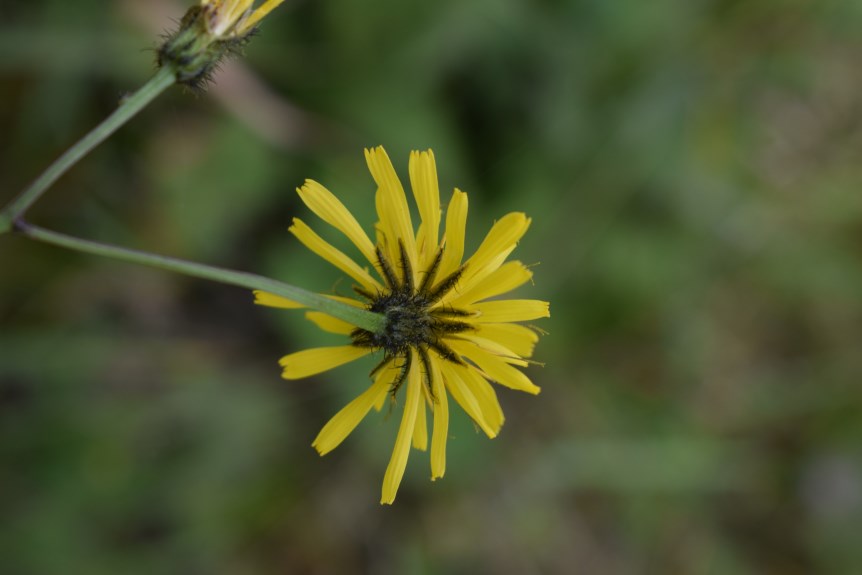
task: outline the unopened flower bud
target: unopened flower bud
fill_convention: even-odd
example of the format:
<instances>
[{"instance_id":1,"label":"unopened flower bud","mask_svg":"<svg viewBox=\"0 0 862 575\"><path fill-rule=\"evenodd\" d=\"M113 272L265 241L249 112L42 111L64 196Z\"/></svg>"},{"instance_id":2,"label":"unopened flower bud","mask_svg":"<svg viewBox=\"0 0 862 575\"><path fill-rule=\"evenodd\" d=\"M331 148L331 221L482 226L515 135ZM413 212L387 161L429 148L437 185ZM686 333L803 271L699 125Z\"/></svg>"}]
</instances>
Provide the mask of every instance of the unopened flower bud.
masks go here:
<instances>
[{"instance_id":1,"label":"unopened flower bud","mask_svg":"<svg viewBox=\"0 0 862 575\"><path fill-rule=\"evenodd\" d=\"M177 31L169 35L157 52L157 63L160 67L169 66L175 71L178 82L197 88L206 83L213 71L224 57L237 54L253 35L260 20L284 0L268 0L257 8L253 8L254 0L201 0L200 4L192 7L183 17Z\"/></svg>"}]
</instances>

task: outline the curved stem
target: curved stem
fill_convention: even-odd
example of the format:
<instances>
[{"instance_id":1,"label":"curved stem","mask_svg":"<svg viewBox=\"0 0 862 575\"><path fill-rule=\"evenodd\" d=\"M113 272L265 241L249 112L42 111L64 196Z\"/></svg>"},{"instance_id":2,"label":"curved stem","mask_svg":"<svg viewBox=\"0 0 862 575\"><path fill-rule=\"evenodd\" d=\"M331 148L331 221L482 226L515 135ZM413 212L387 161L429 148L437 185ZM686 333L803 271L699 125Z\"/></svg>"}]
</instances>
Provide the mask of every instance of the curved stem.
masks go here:
<instances>
[{"instance_id":1,"label":"curved stem","mask_svg":"<svg viewBox=\"0 0 862 575\"><path fill-rule=\"evenodd\" d=\"M69 149L55 161L14 200L0 214L0 233L12 231L14 222L23 216L33 203L39 199L52 184L93 149L107 138L159 95L176 82L175 72L166 65L160 69L149 81L136 92L125 98L114 112Z\"/></svg>"},{"instance_id":2,"label":"curved stem","mask_svg":"<svg viewBox=\"0 0 862 575\"><path fill-rule=\"evenodd\" d=\"M383 327L385 319L382 315L339 302L322 295L291 285L260 276L130 249L112 246L63 234L35 226L19 219L15 224L15 231L33 239L54 245L78 251L157 268L190 276L233 285L253 290L260 290L287 298L309 308L318 310L368 331L377 332Z\"/></svg>"}]
</instances>

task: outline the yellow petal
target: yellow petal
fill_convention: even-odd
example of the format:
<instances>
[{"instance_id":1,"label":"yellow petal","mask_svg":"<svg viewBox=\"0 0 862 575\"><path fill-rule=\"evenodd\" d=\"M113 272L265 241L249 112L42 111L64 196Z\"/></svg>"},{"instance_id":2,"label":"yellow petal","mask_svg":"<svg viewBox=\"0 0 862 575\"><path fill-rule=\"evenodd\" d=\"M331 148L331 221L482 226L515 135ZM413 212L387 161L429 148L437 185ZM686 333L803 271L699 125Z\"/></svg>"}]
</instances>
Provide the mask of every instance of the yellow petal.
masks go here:
<instances>
[{"instance_id":1,"label":"yellow petal","mask_svg":"<svg viewBox=\"0 0 862 575\"><path fill-rule=\"evenodd\" d=\"M531 221L524 213L514 212L508 214L496 222L472 257L466 262L466 269L460 283L462 292L469 290L475 281L480 279L497 269L514 249L522 236L526 233Z\"/></svg>"},{"instance_id":2,"label":"yellow petal","mask_svg":"<svg viewBox=\"0 0 862 575\"><path fill-rule=\"evenodd\" d=\"M271 307L287 309L299 309L308 307L297 302L271 293L256 290L254 291L255 299L255 304ZM366 304L357 300L352 298L328 294L320 294L327 298L359 308L365 308Z\"/></svg>"},{"instance_id":3,"label":"yellow petal","mask_svg":"<svg viewBox=\"0 0 862 575\"><path fill-rule=\"evenodd\" d=\"M254 11L248 19L243 23L242 28L239 33L242 34L252 29L263 18L270 12L283 2L283 0L268 0Z\"/></svg>"},{"instance_id":4,"label":"yellow petal","mask_svg":"<svg viewBox=\"0 0 862 575\"><path fill-rule=\"evenodd\" d=\"M522 299L524 300L497 300L477 303L470 306L466 309L479 313L471 319L472 322L481 323L498 323L527 321L550 316L548 302L537 300Z\"/></svg>"},{"instance_id":5,"label":"yellow petal","mask_svg":"<svg viewBox=\"0 0 862 575\"><path fill-rule=\"evenodd\" d=\"M306 307L306 306L280 296L258 290L254 290L255 302L253 303L264 306L287 309L300 309Z\"/></svg>"},{"instance_id":6,"label":"yellow petal","mask_svg":"<svg viewBox=\"0 0 862 575\"><path fill-rule=\"evenodd\" d=\"M414 431L421 394L421 372L417 362L413 362L412 366L408 375L407 391L404 411L391 458L386 470L382 487L381 498L381 504L390 504L394 501L405 470L409 454L411 438Z\"/></svg>"},{"instance_id":7,"label":"yellow petal","mask_svg":"<svg viewBox=\"0 0 862 575\"><path fill-rule=\"evenodd\" d=\"M339 411L322 429L311 445L322 455L329 452L339 445L356 427L368 413L373 405L381 398L386 397L391 380L378 378L369 388Z\"/></svg>"},{"instance_id":8,"label":"yellow petal","mask_svg":"<svg viewBox=\"0 0 862 575\"><path fill-rule=\"evenodd\" d=\"M324 313L316 311L310 311L305 314L306 319L312 322L322 330L331 333L342 335L348 335L357 327L349 323Z\"/></svg>"},{"instance_id":9,"label":"yellow petal","mask_svg":"<svg viewBox=\"0 0 862 575\"><path fill-rule=\"evenodd\" d=\"M503 358L507 363L517 365L524 367L528 366L529 362L525 361L512 350L501 343L485 337L468 332L468 333L459 334L459 338L470 341L481 348L496 356Z\"/></svg>"},{"instance_id":10,"label":"yellow petal","mask_svg":"<svg viewBox=\"0 0 862 575\"><path fill-rule=\"evenodd\" d=\"M380 249L382 253L391 265L395 266L397 272L399 257L398 241L393 238L396 238L396 233L392 228L391 223L391 219L387 218L386 220L380 220L375 223L376 244ZM379 189L375 197L376 207L378 214L385 213L385 209L382 203L383 195Z\"/></svg>"},{"instance_id":11,"label":"yellow petal","mask_svg":"<svg viewBox=\"0 0 862 575\"><path fill-rule=\"evenodd\" d=\"M462 380L474 397L481 411L483 417L489 428L493 430L495 437L499 432L505 419L495 391L482 374L478 372L475 368L467 366L454 365L455 371L459 373Z\"/></svg>"},{"instance_id":12,"label":"yellow petal","mask_svg":"<svg viewBox=\"0 0 862 575\"><path fill-rule=\"evenodd\" d=\"M463 257L465 246L466 221L468 210L468 199L467 194L455 188L447 209L445 236L445 245L438 273L438 278L444 278L455 271L460 265Z\"/></svg>"},{"instance_id":13,"label":"yellow petal","mask_svg":"<svg viewBox=\"0 0 862 575\"><path fill-rule=\"evenodd\" d=\"M320 184L312 180L306 180L302 187L296 190L305 204L310 209L320 218L343 233L373 265L377 266L377 259L374 246L355 218L340 201L328 190Z\"/></svg>"},{"instance_id":14,"label":"yellow petal","mask_svg":"<svg viewBox=\"0 0 862 575\"><path fill-rule=\"evenodd\" d=\"M416 449L423 451L427 450L428 439L425 401L420 401L417 411L417 419L414 429L412 446Z\"/></svg>"},{"instance_id":15,"label":"yellow petal","mask_svg":"<svg viewBox=\"0 0 862 575\"><path fill-rule=\"evenodd\" d=\"M433 358L429 362L431 370L431 382L433 394L433 426L431 446L431 480L444 476L446 467L446 449L448 437L448 424L449 420L448 401L437 359Z\"/></svg>"},{"instance_id":16,"label":"yellow petal","mask_svg":"<svg viewBox=\"0 0 862 575\"><path fill-rule=\"evenodd\" d=\"M334 295L325 295L327 298L356 307L361 308L365 308L366 304L353 298L349 297L340 296Z\"/></svg>"},{"instance_id":17,"label":"yellow petal","mask_svg":"<svg viewBox=\"0 0 862 575\"><path fill-rule=\"evenodd\" d=\"M422 225L420 231L422 241L418 246L423 252L420 264L423 268L431 263L436 254L440 221L440 203L438 182L435 159L432 150L423 152L413 151L410 156L409 165L409 173L414 197L420 213Z\"/></svg>"},{"instance_id":18,"label":"yellow petal","mask_svg":"<svg viewBox=\"0 0 862 575\"><path fill-rule=\"evenodd\" d=\"M387 395L383 395L377 398L377 399L373 407L374 407L375 411L380 412L386 402Z\"/></svg>"},{"instance_id":19,"label":"yellow petal","mask_svg":"<svg viewBox=\"0 0 862 575\"><path fill-rule=\"evenodd\" d=\"M395 362L390 362L387 366L378 371L377 379L385 378L390 386L401 372L401 368L395 365ZM379 413L386 402L387 394L378 397L375 402L374 407Z\"/></svg>"},{"instance_id":20,"label":"yellow petal","mask_svg":"<svg viewBox=\"0 0 862 575\"><path fill-rule=\"evenodd\" d=\"M425 269L427 266L426 261L429 259L427 255L429 252L434 253L434 248L428 248L428 241L426 237L426 226L424 222L419 224L419 226L416 236L416 241L418 258L421 263L419 265L420 269Z\"/></svg>"},{"instance_id":21,"label":"yellow petal","mask_svg":"<svg viewBox=\"0 0 862 575\"><path fill-rule=\"evenodd\" d=\"M522 372L491 353L469 342L454 340L447 340L454 351L467 358L479 367L489 379L503 386L533 394L539 394L540 388L531 382L529 378Z\"/></svg>"},{"instance_id":22,"label":"yellow petal","mask_svg":"<svg viewBox=\"0 0 862 575\"><path fill-rule=\"evenodd\" d=\"M385 150L381 146L373 149L366 149L365 153L368 167L378 187L376 203L378 209L379 223L386 235L388 255L394 268L400 268L399 241L403 242L408 258L415 264L417 260L416 243L409 209L402 185ZM416 264L413 268L415 281Z\"/></svg>"},{"instance_id":23,"label":"yellow petal","mask_svg":"<svg viewBox=\"0 0 862 575\"><path fill-rule=\"evenodd\" d=\"M350 362L370 353L370 349L348 345L342 346L314 348L290 354L282 358L279 363L284 368L282 375L285 379L299 379L320 373Z\"/></svg>"},{"instance_id":24,"label":"yellow petal","mask_svg":"<svg viewBox=\"0 0 862 575\"><path fill-rule=\"evenodd\" d=\"M208 23L211 27L211 31L219 36L228 31L241 17L246 11L253 0L230 0L215 3L215 15Z\"/></svg>"},{"instance_id":25,"label":"yellow petal","mask_svg":"<svg viewBox=\"0 0 862 575\"><path fill-rule=\"evenodd\" d=\"M476 325L477 333L486 339L490 339L496 341L511 350L519 356L527 358L532 356L535 345L539 338L539 336L534 330L522 325L511 323L481 323Z\"/></svg>"},{"instance_id":26,"label":"yellow petal","mask_svg":"<svg viewBox=\"0 0 862 575\"><path fill-rule=\"evenodd\" d=\"M519 261L511 261L504 264L493 272L477 280L469 290L462 290L458 293L454 293L450 300L452 305L457 307L462 302L466 304L479 301L509 292L529 281L534 274Z\"/></svg>"},{"instance_id":27,"label":"yellow petal","mask_svg":"<svg viewBox=\"0 0 862 575\"><path fill-rule=\"evenodd\" d=\"M299 219L294 217L293 224L289 229L307 248L359 282L365 289L374 292L381 290L380 284L370 276L370 274L342 252L324 240Z\"/></svg>"},{"instance_id":28,"label":"yellow petal","mask_svg":"<svg viewBox=\"0 0 862 575\"><path fill-rule=\"evenodd\" d=\"M463 367L449 362L440 362L440 367L444 380L446 388L451 394L456 401L462 408L490 438L495 437L500 429L490 425L486 419L481 406L471 388L467 385L462 377L466 369L455 369Z\"/></svg>"}]
</instances>

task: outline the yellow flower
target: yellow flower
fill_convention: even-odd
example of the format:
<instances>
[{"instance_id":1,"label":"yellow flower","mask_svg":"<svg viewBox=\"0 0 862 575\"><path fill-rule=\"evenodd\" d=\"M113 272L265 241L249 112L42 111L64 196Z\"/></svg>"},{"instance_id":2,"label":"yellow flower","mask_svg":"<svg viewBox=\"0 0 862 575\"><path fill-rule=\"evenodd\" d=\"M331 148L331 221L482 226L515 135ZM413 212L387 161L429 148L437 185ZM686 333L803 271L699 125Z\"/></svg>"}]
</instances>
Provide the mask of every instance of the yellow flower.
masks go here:
<instances>
[{"instance_id":1,"label":"yellow flower","mask_svg":"<svg viewBox=\"0 0 862 575\"><path fill-rule=\"evenodd\" d=\"M246 35L271 11L284 1L282 0L268 0L256 9L251 9L256 0L201 0L200 4L207 16L207 23L210 33L217 38L236 37L242 37Z\"/></svg>"},{"instance_id":2,"label":"yellow flower","mask_svg":"<svg viewBox=\"0 0 862 575\"><path fill-rule=\"evenodd\" d=\"M440 237L441 211L435 161L432 151L410 153L409 176L421 221L416 234L403 188L384 149L365 150L368 166L377 185L376 206L379 220L376 226L376 242L372 242L346 207L322 185L309 179L298 191L302 200L318 217L345 235L369 263L373 273L315 234L303 221L295 218L290 231L307 247L358 282L353 288L360 299L331 296L342 301L386 316L386 326L377 334L318 311L308 311L305 317L325 331L350 337L349 345L316 348L289 354L280 360L286 380L318 374L371 353L381 353L381 360L371 373L372 384L333 417L312 443L322 456L338 446L373 408L380 410L388 394L393 400L406 387L403 413L394 448L383 482L381 503L392 504L406 467L410 446L424 451L428 447L427 408L432 411L431 480L445 475L450 395L489 437L496 437L505 419L491 382L535 395L541 390L517 367L526 367L538 337L537 331L518 323L549 316L548 302L525 299L492 299L529 282L533 273L519 261L504 262L531 223L523 213L510 213L496 222L476 252L463 262L468 195L456 189L446 209L445 234ZM256 292L256 304L284 308L300 308L299 304L268 293Z\"/></svg>"}]
</instances>

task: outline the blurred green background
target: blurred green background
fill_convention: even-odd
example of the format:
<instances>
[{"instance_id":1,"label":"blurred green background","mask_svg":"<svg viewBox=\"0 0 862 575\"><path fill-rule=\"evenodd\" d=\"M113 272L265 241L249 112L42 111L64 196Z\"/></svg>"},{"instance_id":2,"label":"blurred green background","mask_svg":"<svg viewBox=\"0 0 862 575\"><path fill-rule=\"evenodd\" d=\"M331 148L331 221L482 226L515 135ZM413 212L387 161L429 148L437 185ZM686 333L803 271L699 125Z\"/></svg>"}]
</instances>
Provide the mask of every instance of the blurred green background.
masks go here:
<instances>
[{"instance_id":1,"label":"blurred green background","mask_svg":"<svg viewBox=\"0 0 862 575\"><path fill-rule=\"evenodd\" d=\"M461 411L453 419L446 478L431 484L427 454L414 451L394 507L376 503L399 419L373 415L337 450L321 460L309 444L329 417L366 385L369 362L296 383L281 380L277 359L290 351L341 340L319 333L297 313L256 307L245 291L68 252L15 237L0 238L0 572L11 575L71 574L449 573L862 574L862 160L862 4L857 0L445 0L425 4L388 0L288 0L265 23L243 60L226 65L209 92L197 96L174 88L64 177L30 213L31 221L60 231L262 274L321 291L346 290L348 281L309 254L286 231L292 216L314 221L293 191L308 176L328 185L370 227L373 189L361 148L384 144L404 177L410 149L434 148L445 198L455 185L470 193L469 245L476 246L495 218L515 209L532 215L534 224L514 255L536 266L535 284L518 293L553 302L531 375L544 391L536 398L500 390L508 421L495 441L478 434ZM152 74L155 40L187 7L170 1L4 0L0 10L0 202L4 203Z\"/></svg>"}]
</instances>

